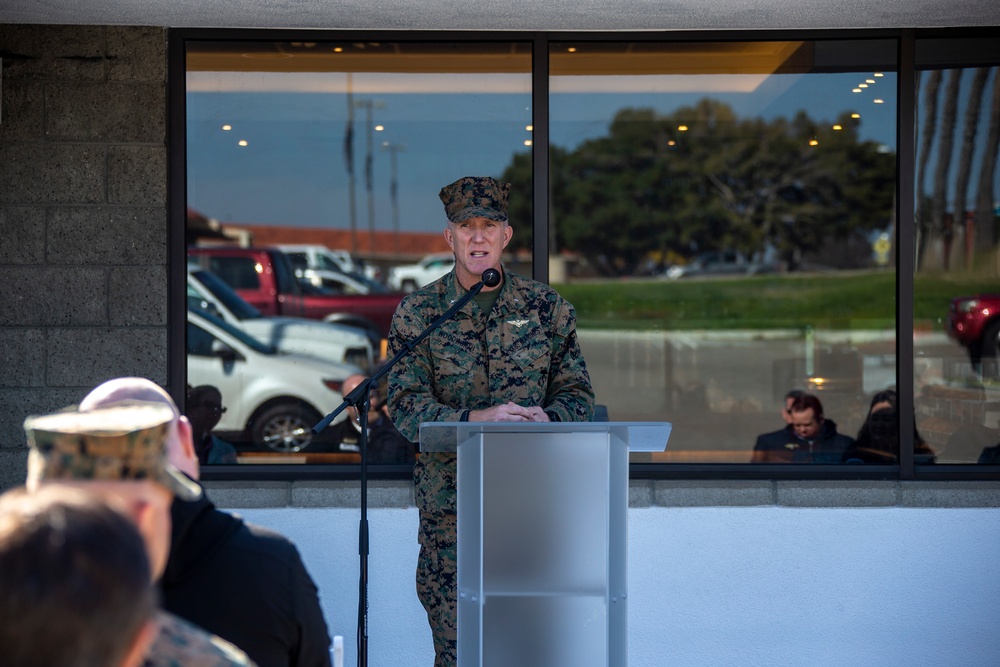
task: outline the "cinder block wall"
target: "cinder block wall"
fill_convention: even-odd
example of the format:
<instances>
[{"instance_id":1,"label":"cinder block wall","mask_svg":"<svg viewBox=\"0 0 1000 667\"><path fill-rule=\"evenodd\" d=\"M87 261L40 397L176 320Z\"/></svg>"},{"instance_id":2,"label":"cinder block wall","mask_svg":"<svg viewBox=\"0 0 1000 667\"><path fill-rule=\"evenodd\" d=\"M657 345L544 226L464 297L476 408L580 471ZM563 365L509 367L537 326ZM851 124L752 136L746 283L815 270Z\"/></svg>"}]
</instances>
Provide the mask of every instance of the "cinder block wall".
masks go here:
<instances>
[{"instance_id":1,"label":"cinder block wall","mask_svg":"<svg viewBox=\"0 0 1000 667\"><path fill-rule=\"evenodd\" d=\"M143 375L165 385L167 376L166 29L143 27L0 25L2 80L0 116L0 489L23 483L26 457L22 424L27 415L53 410L79 401L94 384L122 375Z\"/></svg>"}]
</instances>

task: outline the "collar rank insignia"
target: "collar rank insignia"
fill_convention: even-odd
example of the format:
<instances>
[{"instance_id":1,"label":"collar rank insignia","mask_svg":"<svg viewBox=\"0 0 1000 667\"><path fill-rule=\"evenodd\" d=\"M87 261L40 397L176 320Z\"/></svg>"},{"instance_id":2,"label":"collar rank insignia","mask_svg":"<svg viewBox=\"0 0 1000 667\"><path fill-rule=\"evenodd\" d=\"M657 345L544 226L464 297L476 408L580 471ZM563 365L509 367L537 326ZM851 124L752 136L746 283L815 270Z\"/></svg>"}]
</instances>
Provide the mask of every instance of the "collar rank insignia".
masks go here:
<instances>
[{"instance_id":1,"label":"collar rank insignia","mask_svg":"<svg viewBox=\"0 0 1000 667\"><path fill-rule=\"evenodd\" d=\"M528 320L508 320L507 323L513 325L519 329L521 327L529 322Z\"/></svg>"}]
</instances>

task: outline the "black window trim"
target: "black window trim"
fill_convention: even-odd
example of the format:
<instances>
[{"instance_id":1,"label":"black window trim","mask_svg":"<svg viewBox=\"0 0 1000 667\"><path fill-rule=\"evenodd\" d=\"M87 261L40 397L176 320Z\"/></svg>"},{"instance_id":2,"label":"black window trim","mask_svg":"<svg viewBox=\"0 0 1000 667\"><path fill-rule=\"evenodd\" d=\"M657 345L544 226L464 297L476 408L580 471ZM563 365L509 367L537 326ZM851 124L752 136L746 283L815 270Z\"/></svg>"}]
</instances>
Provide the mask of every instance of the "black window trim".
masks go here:
<instances>
[{"instance_id":1,"label":"black window trim","mask_svg":"<svg viewBox=\"0 0 1000 667\"><path fill-rule=\"evenodd\" d=\"M604 33L499 31L495 32L442 31L320 31L316 30L175 28L168 30L167 117L168 188L168 355L167 382L175 401L183 407L186 382L185 326L186 318L186 282L185 214L187 209L186 170L186 46L191 41L302 40L342 39L403 42L527 42L532 45L533 163L533 270L536 280L548 281L547 185L548 165L548 44L561 41L592 42L646 41L655 42L881 39L897 39L897 304L896 365L900 423L914 422L913 371L914 182L916 150L916 121L913 113L903 113L915 109L916 85L915 43L918 39L995 37L997 28L900 28L760 31L608 32ZM1000 466L958 465L914 465L912 434L905 428L901 434L901 454L898 466L754 464L698 464L630 463L630 479L718 480L820 480L967 481L1000 480ZM218 465L202 470L204 480L356 480L361 466L316 464L297 466L265 465ZM409 479L411 465L370 466L367 473L371 479Z\"/></svg>"}]
</instances>

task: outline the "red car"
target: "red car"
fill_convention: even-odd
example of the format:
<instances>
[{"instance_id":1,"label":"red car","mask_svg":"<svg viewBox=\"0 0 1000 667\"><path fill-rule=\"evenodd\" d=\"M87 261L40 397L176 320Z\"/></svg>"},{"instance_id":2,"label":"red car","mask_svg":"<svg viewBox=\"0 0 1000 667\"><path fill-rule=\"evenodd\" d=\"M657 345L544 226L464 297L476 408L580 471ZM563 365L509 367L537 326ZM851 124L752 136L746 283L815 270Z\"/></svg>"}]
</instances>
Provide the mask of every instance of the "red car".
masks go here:
<instances>
[{"instance_id":1,"label":"red car","mask_svg":"<svg viewBox=\"0 0 1000 667\"><path fill-rule=\"evenodd\" d=\"M972 366L979 372L996 376L1000 362L1000 294L983 294L971 297L960 297L952 299L948 312L947 335L967 348Z\"/></svg>"}]
</instances>

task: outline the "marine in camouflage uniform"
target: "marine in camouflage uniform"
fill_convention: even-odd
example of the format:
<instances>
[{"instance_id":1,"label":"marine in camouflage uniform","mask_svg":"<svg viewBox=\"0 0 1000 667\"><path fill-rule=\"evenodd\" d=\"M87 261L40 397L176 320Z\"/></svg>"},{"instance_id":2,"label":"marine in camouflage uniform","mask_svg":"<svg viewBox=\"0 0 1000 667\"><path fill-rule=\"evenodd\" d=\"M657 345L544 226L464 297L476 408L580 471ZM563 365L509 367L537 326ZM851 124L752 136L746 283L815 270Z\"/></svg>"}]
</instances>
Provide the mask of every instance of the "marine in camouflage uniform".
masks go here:
<instances>
[{"instance_id":1,"label":"marine in camouflage uniform","mask_svg":"<svg viewBox=\"0 0 1000 667\"><path fill-rule=\"evenodd\" d=\"M420 422L464 421L471 410L485 410L510 401L520 406L541 406L550 421L591 421L594 395L578 341L573 307L552 288L506 271L489 313L479 306L493 300L480 294L428 336L389 372L389 411L396 425L409 440L418 441ZM417 592L428 614L434 640L437 667L456 664L457 618L456 455L446 453L420 453L414 468L415 497L420 516ZM421 333L466 292L454 271L403 299L396 312L389 335L389 354L394 354ZM442 189L441 196L452 223L461 221L462 211L491 215L491 205L506 222L506 191L499 193L494 180L469 178Z\"/></svg>"},{"instance_id":2,"label":"marine in camouflage uniform","mask_svg":"<svg viewBox=\"0 0 1000 667\"><path fill-rule=\"evenodd\" d=\"M69 410L49 415L30 417L24 422L29 448L27 487L32 490L42 483L97 481L154 481L178 497L188 500L198 499L201 488L168 463L166 445L176 415L171 408L159 402L125 401L120 403L91 410ZM224 640L164 611L158 611L156 615L159 631L144 660L143 667L254 667L254 663L239 649Z\"/></svg>"}]
</instances>

